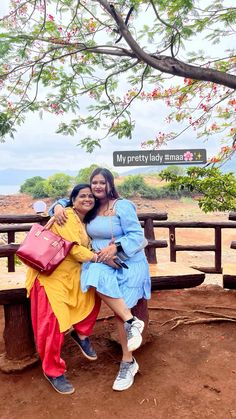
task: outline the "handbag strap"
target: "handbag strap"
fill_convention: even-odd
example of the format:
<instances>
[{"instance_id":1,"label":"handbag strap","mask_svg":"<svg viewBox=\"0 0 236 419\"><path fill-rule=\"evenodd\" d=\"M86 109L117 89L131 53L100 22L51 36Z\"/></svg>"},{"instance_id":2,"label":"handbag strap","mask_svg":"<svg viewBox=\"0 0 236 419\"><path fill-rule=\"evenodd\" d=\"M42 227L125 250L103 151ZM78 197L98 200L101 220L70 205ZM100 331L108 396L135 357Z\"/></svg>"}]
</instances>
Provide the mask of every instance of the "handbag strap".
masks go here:
<instances>
[{"instance_id":1,"label":"handbag strap","mask_svg":"<svg viewBox=\"0 0 236 419\"><path fill-rule=\"evenodd\" d=\"M41 228L42 226L42 229L38 229L34 234L35 237L39 237L40 235L44 233L45 235L45 232L50 231L49 228L52 226L45 228L47 225L47 224L44 226L40 225ZM63 237L60 236L55 234L56 233L51 232L52 234L56 236L56 237L53 242L50 243L51 245L55 247L56 246L62 241L64 241Z\"/></svg>"}]
</instances>

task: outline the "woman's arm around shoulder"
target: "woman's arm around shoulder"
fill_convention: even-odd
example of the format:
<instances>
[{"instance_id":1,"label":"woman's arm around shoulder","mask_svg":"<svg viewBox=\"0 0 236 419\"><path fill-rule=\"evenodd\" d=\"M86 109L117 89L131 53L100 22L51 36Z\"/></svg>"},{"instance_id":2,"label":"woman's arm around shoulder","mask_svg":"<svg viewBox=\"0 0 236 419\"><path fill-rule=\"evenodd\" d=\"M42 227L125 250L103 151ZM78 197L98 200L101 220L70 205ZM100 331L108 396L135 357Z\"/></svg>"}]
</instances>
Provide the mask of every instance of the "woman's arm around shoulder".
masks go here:
<instances>
[{"instance_id":1,"label":"woman's arm around shoulder","mask_svg":"<svg viewBox=\"0 0 236 419\"><path fill-rule=\"evenodd\" d=\"M52 216L54 215L54 210L57 205L59 205L64 208L68 207L69 203L69 199L67 198L62 198L58 200L51 205L48 211L49 215Z\"/></svg>"}]
</instances>

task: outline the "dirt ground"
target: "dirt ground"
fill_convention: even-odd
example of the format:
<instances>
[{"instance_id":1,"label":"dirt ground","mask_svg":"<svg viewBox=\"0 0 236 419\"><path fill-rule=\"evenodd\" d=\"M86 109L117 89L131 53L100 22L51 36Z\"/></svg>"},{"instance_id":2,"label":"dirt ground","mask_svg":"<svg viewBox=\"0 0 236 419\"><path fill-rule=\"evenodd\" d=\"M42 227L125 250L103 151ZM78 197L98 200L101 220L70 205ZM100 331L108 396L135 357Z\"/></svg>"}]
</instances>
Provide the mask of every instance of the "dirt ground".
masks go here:
<instances>
[{"instance_id":1,"label":"dirt ground","mask_svg":"<svg viewBox=\"0 0 236 419\"><path fill-rule=\"evenodd\" d=\"M97 322L92 339L98 354L98 361L90 362L84 359L76 346L67 334L63 351L63 357L67 362L67 376L76 388L76 392L70 396L63 396L56 393L42 375L40 364L21 373L9 374L0 373L0 419L78 418L85 419L94 417L99 419L118 418L197 419L214 418L221 419L236 418L236 344L236 292L222 289L220 275L208 275L204 285L188 290L177 290L153 292L149 305L150 322L147 342L134 354L140 366L140 373L136 376L134 385L128 390L120 393L112 390L112 383L118 369L121 354L119 345L111 339L115 328L113 318L105 319L110 313L104 306L99 317L103 318ZM170 220L227 220L228 214L203 214L195 203L175 201L136 201L138 212L167 211ZM18 204L16 196L6 207L2 205L0 196L0 213L26 213L32 212L30 200L26 199ZM186 230L181 236L180 243L189 242L211 243L210 232ZM235 239L234 230L226 230L223 236L223 262L236 260L236 252L229 249L230 242ZM204 257L192 252L188 252L177 259L191 264L201 259L201 265L210 265L213 257L204 253ZM0 311L0 354L4 349L3 337L3 312ZM168 259L168 249L158 249L158 260L163 262ZM183 321L183 315L187 320L195 320L192 324L177 324L178 319ZM166 234L163 229L159 234L158 238L164 238Z\"/></svg>"}]
</instances>

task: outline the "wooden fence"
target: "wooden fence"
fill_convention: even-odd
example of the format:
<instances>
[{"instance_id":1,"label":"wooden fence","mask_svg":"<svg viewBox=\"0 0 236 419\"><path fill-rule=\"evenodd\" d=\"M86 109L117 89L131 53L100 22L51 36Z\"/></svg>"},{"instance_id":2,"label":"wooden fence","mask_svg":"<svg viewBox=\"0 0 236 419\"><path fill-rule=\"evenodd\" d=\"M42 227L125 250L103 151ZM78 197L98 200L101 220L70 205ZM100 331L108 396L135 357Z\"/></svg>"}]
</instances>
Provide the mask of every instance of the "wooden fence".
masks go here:
<instances>
[{"instance_id":1,"label":"wooden fence","mask_svg":"<svg viewBox=\"0 0 236 419\"><path fill-rule=\"evenodd\" d=\"M214 267L203 267L195 266L193 267L206 273L222 273L222 229L236 229L236 224L234 221L216 222L208 222L182 221L178 222L172 221L163 221L165 222L154 221L153 226L155 228L165 228L169 229L169 243L168 243L170 251L170 261L176 262L177 252L189 251L202 252L210 251L214 252ZM193 245L180 245L176 244L177 240L177 237L181 237L181 230L186 228L191 229L214 229L214 243L205 245L201 244ZM231 246L232 249L232 243Z\"/></svg>"},{"instance_id":2,"label":"wooden fence","mask_svg":"<svg viewBox=\"0 0 236 419\"><path fill-rule=\"evenodd\" d=\"M193 266L197 269L207 273L222 273L222 230L227 229L236 228L236 213L229 213L229 221L219 222L169 221L166 213L140 213L138 216L149 244L145 250L147 257L149 263L157 263L156 249L169 246L169 255L170 261L176 262L177 252L189 251L204 252L209 251L214 252L214 266L210 267L201 267ZM39 214L37 215L0 215L0 233L7 233L7 244L0 245L0 257L8 257L8 272L15 272L15 259L14 255L19 245L15 243L16 237L16 233L22 232L26 232L31 228L32 224L36 222L44 225L50 217ZM176 244L177 238L181 237L181 229L214 229L214 244L181 245ZM155 235L161 227L169 229L169 240L156 240ZM236 242L232 242L231 248L236 248Z\"/></svg>"}]
</instances>

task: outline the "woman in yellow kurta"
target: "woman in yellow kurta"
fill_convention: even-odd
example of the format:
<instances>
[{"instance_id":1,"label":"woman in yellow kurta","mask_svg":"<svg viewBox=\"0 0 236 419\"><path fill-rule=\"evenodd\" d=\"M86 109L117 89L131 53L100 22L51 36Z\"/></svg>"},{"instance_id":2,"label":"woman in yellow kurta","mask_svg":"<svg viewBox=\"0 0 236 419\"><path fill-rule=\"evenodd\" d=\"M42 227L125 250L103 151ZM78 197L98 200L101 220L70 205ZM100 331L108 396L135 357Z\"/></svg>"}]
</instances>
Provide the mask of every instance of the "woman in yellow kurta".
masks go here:
<instances>
[{"instance_id":1,"label":"woman in yellow kurta","mask_svg":"<svg viewBox=\"0 0 236 419\"><path fill-rule=\"evenodd\" d=\"M41 359L44 375L56 391L63 394L70 394L74 392L74 388L64 376L66 367L64 360L60 356L61 349L64 339L64 332L74 326L71 335L87 358L92 360L97 358L95 351L92 347L88 337L92 331L100 307L100 303L95 296L95 290L91 289L83 294L80 287L80 277L81 263L87 261L97 261L97 255L89 249L89 239L86 232L84 222L89 222L95 215L93 210L95 201L89 185L83 184L75 186L70 197L70 206L67 210L68 220L62 227L54 223L50 230L69 241L77 242L67 256L51 275L47 276L29 267L26 280L26 288L31 300L31 315L36 344Z\"/></svg>"}]
</instances>

